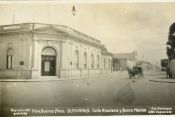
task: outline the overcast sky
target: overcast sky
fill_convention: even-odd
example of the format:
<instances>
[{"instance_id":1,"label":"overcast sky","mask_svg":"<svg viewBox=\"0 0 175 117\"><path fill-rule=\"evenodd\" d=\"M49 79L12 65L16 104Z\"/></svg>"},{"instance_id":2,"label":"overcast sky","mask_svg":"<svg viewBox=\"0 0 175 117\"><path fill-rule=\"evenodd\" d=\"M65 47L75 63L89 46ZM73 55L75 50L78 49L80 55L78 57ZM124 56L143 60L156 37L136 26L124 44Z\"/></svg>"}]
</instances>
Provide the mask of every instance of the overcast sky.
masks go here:
<instances>
[{"instance_id":1,"label":"overcast sky","mask_svg":"<svg viewBox=\"0 0 175 117\"><path fill-rule=\"evenodd\" d=\"M74 3L76 4L46 3L26 3L28 4L20 3L12 4L0 3L0 25L11 24L13 23L13 13L15 17L14 23L19 23L30 22L47 23L65 25L73 28L79 31L89 35L99 40L106 45L107 49L111 52L116 53L137 51L144 59L153 63L160 62L160 58L161 59L166 57L166 48L165 44L168 38L168 31L169 27L175 20L175 3L105 3L101 4L97 3L91 4L82 4ZM72 15L71 11L74 4L77 11L75 16Z\"/></svg>"}]
</instances>

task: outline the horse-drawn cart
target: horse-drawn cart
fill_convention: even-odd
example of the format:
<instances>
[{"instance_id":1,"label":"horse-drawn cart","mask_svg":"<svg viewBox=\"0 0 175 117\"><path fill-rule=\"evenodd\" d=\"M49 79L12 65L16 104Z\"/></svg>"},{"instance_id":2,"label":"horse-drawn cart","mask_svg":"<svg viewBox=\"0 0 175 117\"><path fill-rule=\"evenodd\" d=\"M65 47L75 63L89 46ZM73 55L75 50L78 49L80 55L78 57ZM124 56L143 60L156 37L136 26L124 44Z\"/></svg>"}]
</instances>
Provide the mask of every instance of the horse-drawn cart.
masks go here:
<instances>
[{"instance_id":1,"label":"horse-drawn cart","mask_svg":"<svg viewBox=\"0 0 175 117\"><path fill-rule=\"evenodd\" d=\"M143 77L143 71L141 67L134 67L131 69L132 68L128 68L129 77L132 78L134 77L134 79L137 74L138 76L139 77Z\"/></svg>"}]
</instances>

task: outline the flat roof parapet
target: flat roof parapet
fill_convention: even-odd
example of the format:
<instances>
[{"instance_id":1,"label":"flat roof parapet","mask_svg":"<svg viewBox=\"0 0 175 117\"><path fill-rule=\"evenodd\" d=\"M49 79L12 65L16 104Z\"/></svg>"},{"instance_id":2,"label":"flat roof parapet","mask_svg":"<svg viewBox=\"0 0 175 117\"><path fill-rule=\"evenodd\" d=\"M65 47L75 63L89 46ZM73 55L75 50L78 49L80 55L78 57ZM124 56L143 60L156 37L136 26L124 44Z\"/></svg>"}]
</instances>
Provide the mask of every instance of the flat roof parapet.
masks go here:
<instances>
[{"instance_id":1,"label":"flat roof parapet","mask_svg":"<svg viewBox=\"0 0 175 117\"><path fill-rule=\"evenodd\" d=\"M69 34L82 39L88 41L98 44L102 44L100 43L102 42L90 36L76 30L67 26L61 25L50 24L40 23L21 23L19 24L3 25L0 26L0 32L4 32L17 31L30 31L38 29L45 27L49 27L48 26L57 28Z\"/></svg>"}]
</instances>

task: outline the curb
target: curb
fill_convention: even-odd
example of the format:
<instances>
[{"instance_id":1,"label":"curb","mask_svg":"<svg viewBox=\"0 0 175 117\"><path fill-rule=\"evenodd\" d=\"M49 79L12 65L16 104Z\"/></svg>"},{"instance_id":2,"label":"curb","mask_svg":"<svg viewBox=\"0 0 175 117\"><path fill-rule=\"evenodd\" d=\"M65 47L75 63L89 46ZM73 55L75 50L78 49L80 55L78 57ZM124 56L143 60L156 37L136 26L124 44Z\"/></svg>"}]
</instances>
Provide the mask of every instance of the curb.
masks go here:
<instances>
[{"instance_id":1,"label":"curb","mask_svg":"<svg viewBox=\"0 0 175 117\"><path fill-rule=\"evenodd\" d=\"M96 78L102 76L110 76L114 74L105 74L103 75L93 76L85 77L71 78L59 78L55 79L57 78L53 79L41 79L43 78L37 79L0 79L0 82L41 82L56 81L64 81L79 80L83 80L87 79Z\"/></svg>"},{"instance_id":2,"label":"curb","mask_svg":"<svg viewBox=\"0 0 175 117\"><path fill-rule=\"evenodd\" d=\"M154 82L167 83L175 83L175 79L174 81L169 81L157 80L150 80L148 81Z\"/></svg>"}]
</instances>

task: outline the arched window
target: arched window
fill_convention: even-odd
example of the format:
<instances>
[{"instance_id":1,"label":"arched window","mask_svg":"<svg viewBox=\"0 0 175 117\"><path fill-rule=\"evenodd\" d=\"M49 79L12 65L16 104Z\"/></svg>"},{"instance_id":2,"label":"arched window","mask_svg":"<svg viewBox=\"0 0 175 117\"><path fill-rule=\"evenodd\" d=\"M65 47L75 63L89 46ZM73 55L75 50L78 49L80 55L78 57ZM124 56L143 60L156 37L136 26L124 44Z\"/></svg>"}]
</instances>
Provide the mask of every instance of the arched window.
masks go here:
<instances>
[{"instance_id":1,"label":"arched window","mask_svg":"<svg viewBox=\"0 0 175 117\"><path fill-rule=\"evenodd\" d=\"M91 67L93 70L94 66L94 56L95 55L91 54Z\"/></svg>"},{"instance_id":2,"label":"arched window","mask_svg":"<svg viewBox=\"0 0 175 117\"><path fill-rule=\"evenodd\" d=\"M51 56L56 56L56 52L53 48L49 47L47 47L42 50L42 55Z\"/></svg>"},{"instance_id":3,"label":"arched window","mask_svg":"<svg viewBox=\"0 0 175 117\"><path fill-rule=\"evenodd\" d=\"M104 57L104 69L106 69L106 59Z\"/></svg>"},{"instance_id":4,"label":"arched window","mask_svg":"<svg viewBox=\"0 0 175 117\"><path fill-rule=\"evenodd\" d=\"M84 65L85 70L87 67L87 53L85 51L84 53L83 59L84 63L83 61Z\"/></svg>"},{"instance_id":5,"label":"arched window","mask_svg":"<svg viewBox=\"0 0 175 117\"><path fill-rule=\"evenodd\" d=\"M97 55L97 69L99 69L99 55Z\"/></svg>"},{"instance_id":6,"label":"arched window","mask_svg":"<svg viewBox=\"0 0 175 117\"><path fill-rule=\"evenodd\" d=\"M111 62L109 58L108 60L108 68L109 70L111 66Z\"/></svg>"},{"instance_id":7,"label":"arched window","mask_svg":"<svg viewBox=\"0 0 175 117\"><path fill-rule=\"evenodd\" d=\"M76 49L75 54L75 68L78 69L79 67L79 53Z\"/></svg>"},{"instance_id":8,"label":"arched window","mask_svg":"<svg viewBox=\"0 0 175 117\"><path fill-rule=\"evenodd\" d=\"M7 51L7 69L12 69L13 65L13 60L14 50L11 48L10 47Z\"/></svg>"}]
</instances>

